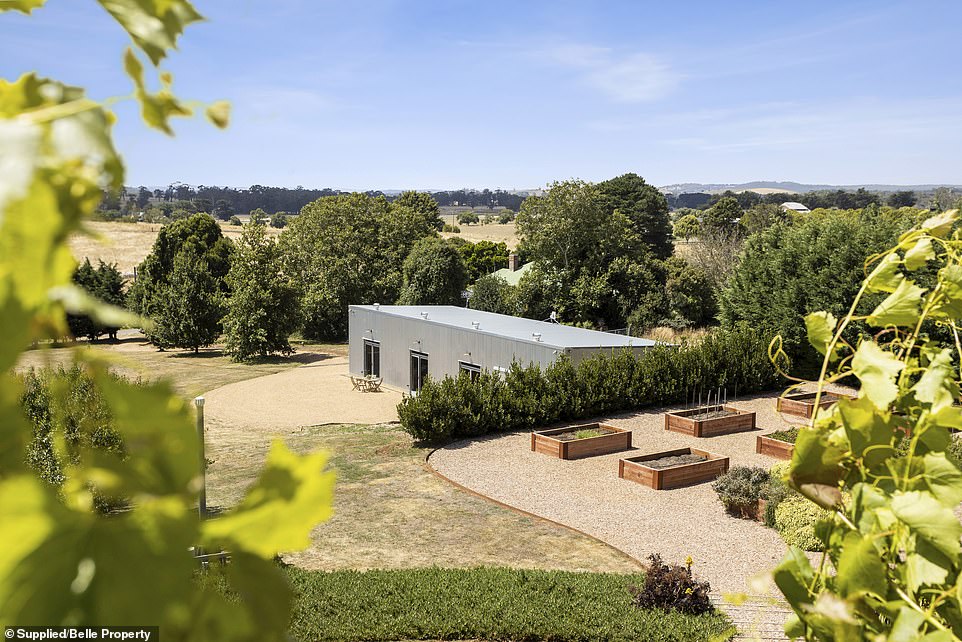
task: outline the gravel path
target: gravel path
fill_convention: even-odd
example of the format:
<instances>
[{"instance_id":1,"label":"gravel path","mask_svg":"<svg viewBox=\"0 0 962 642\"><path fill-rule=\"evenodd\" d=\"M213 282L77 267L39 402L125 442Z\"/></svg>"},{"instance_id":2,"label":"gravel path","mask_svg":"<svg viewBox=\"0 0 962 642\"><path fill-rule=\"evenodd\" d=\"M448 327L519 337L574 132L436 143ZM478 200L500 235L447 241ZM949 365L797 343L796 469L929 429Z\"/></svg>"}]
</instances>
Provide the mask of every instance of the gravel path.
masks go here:
<instances>
[{"instance_id":1,"label":"gravel path","mask_svg":"<svg viewBox=\"0 0 962 642\"><path fill-rule=\"evenodd\" d=\"M714 591L762 594L767 590L748 581L776 566L787 549L776 532L758 523L728 516L708 483L672 490L657 491L617 478L618 460L623 457L692 446L731 458L731 465L771 466L776 460L755 453L755 436L805 421L775 413L775 395L741 400L730 405L756 412L756 431L699 439L664 430L663 409L610 418L605 422L632 430L633 450L568 462L530 451L530 434L517 433L454 443L433 453L429 463L449 479L498 501L584 531L640 559L659 552L666 560L681 563L689 556L693 557L695 574L709 581Z\"/></svg>"},{"instance_id":2,"label":"gravel path","mask_svg":"<svg viewBox=\"0 0 962 642\"><path fill-rule=\"evenodd\" d=\"M332 357L282 372L227 385L206 393L205 413L227 426L238 427L267 433L282 432L305 426L333 423L386 423L398 420L396 408L402 397L400 393L383 388L378 392L362 392L353 390L348 374L348 360L344 357Z\"/></svg>"}]
</instances>

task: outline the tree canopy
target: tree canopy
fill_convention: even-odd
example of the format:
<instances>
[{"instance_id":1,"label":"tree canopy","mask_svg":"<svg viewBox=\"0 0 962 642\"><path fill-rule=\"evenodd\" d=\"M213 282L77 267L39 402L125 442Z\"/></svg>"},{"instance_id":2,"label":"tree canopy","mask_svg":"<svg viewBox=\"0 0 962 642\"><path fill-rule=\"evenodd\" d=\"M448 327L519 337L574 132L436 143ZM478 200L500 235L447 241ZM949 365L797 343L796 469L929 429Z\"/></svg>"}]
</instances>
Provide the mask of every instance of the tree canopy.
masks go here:
<instances>
[{"instance_id":1,"label":"tree canopy","mask_svg":"<svg viewBox=\"0 0 962 642\"><path fill-rule=\"evenodd\" d=\"M322 198L306 206L279 236L285 271L299 287L303 328L306 337L339 340L346 336L349 304L384 302L390 303L399 299L402 283L401 266L416 241L421 238L436 235L436 231L424 215L408 206L391 203L385 198L356 193Z\"/></svg>"},{"instance_id":2,"label":"tree canopy","mask_svg":"<svg viewBox=\"0 0 962 642\"><path fill-rule=\"evenodd\" d=\"M468 275L463 258L455 247L442 239L433 237L425 237L415 243L403 264L403 284L398 301L401 305L463 305L462 294L467 285Z\"/></svg>"},{"instance_id":3,"label":"tree canopy","mask_svg":"<svg viewBox=\"0 0 962 642\"><path fill-rule=\"evenodd\" d=\"M633 238L628 241L634 243L643 242L655 257L662 259L669 257L673 251L673 245L671 241L672 230L670 225L668 203L664 195L655 187L646 183L643 178L633 173L628 173L599 183L598 188L609 215L618 212L626 218L629 224L628 228Z\"/></svg>"}]
</instances>

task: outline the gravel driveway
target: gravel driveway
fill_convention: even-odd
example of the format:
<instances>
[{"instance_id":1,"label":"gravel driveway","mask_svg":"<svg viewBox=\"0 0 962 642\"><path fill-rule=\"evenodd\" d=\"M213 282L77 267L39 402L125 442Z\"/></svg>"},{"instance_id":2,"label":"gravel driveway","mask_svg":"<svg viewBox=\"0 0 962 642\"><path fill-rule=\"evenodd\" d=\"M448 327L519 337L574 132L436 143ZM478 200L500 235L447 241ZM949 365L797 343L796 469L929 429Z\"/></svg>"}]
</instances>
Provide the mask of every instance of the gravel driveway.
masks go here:
<instances>
[{"instance_id":1,"label":"gravel driveway","mask_svg":"<svg viewBox=\"0 0 962 642\"><path fill-rule=\"evenodd\" d=\"M530 451L530 433L516 433L454 443L433 453L429 462L439 473L470 489L501 502L572 527L596 537L641 560L653 553L660 553L665 560L682 563L688 555L693 558L695 574L709 580L714 591L760 593L759 587L747 585L749 579L774 567L787 549L776 532L756 522L728 517L709 482L676 490L655 490L618 478L619 458L690 446L731 457L731 465L771 466L776 460L755 453L755 436L804 420L775 413L775 396L739 399L730 405L756 412L756 431L699 439L664 430L663 409L609 418L606 422L632 430L633 450L568 462Z\"/></svg>"}]
</instances>

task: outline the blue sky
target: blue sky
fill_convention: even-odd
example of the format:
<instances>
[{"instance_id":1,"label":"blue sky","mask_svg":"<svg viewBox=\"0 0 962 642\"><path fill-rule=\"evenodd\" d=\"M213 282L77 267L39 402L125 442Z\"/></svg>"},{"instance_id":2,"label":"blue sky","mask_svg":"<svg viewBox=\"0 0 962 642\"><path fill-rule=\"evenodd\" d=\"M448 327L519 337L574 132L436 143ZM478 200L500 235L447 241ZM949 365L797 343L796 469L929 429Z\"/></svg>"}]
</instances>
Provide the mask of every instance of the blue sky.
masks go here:
<instances>
[{"instance_id":1,"label":"blue sky","mask_svg":"<svg viewBox=\"0 0 962 642\"><path fill-rule=\"evenodd\" d=\"M228 131L217 131L199 119L178 122L175 140L145 129L131 106L120 106L116 138L128 164L128 185L173 183L243 186L254 184L362 189L529 188L572 176L596 181L634 170L654 183L789 180L817 183L962 183L962 49L958 44L962 4L953 0L890 2L672 2L460 1L197 0L196 5L209 21L190 28L164 67L174 73L176 91L184 98L233 101L234 119ZM0 76L12 78L29 69L87 88L98 98L128 93L130 85L120 68L126 36L92 0L53 0L31 17L0 15Z\"/></svg>"}]
</instances>

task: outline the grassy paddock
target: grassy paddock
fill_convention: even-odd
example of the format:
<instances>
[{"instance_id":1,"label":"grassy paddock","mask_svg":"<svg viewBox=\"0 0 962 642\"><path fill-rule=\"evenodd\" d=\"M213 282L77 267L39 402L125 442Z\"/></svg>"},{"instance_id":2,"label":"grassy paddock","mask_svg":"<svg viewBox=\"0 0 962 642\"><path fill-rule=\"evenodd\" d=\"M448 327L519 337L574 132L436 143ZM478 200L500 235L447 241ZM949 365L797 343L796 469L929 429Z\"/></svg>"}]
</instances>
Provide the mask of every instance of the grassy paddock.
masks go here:
<instances>
[{"instance_id":1,"label":"grassy paddock","mask_svg":"<svg viewBox=\"0 0 962 642\"><path fill-rule=\"evenodd\" d=\"M631 605L627 586L641 584L643 576L488 568L312 572L290 567L288 571L296 594L290 634L300 642L327 640L550 640L555 641L622 640L662 642L726 639L731 632L731 622L722 614L692 616L657 610L641 610Z\"/></svg>"}]
</instances>

